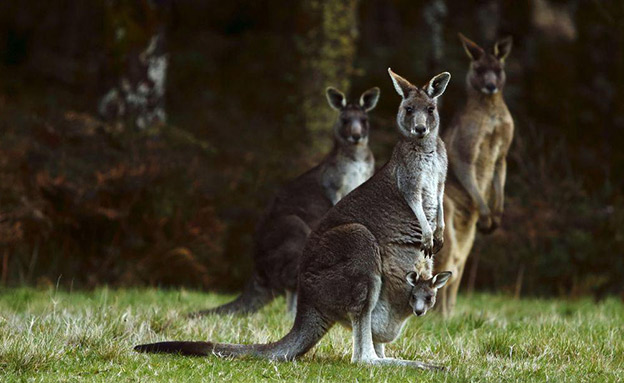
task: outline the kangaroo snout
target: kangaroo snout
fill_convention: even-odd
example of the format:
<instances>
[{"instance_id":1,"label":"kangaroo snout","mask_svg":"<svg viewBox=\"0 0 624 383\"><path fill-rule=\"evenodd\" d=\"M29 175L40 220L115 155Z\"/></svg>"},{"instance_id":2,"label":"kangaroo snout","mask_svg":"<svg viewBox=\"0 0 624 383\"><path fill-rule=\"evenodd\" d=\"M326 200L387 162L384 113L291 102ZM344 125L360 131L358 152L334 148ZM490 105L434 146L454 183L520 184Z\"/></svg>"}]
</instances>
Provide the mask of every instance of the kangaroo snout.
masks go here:
<instances>
[{"instance_id":1,"label":"kangaroo snout","mask_svg":"<svg viewBox=\"0 0 624 383\"><path fill-rule=\"evenodd\" d=\"M413 133L416 134L421 137L424 136L427 130L427 129L426 125L422 124L416 124L412 129Z\"/></svg>"},{"instance_id":2,"label":"kangaroo snout","mask_svg":"<svg viewBox=\"0 0 624 383\"><path fill-rule=\"evenodd\" d=\"M351 125L350 130L350 134L351 132L350 138L354 143L358 143L362 137L362 132L363 130L361 124L357 123L355 123Z\"/></svg>"},{"instance_id":3,"label":"kangaroo snout","mask_svg":"<svg viewBox=\"0 0 624 383\"><path fill-rule=\"evenodd\" d=\"M496 92L497 90L497 86L493 83L487 83L485 86L485 88L487 92L492 94Z\"/></svg>"}]
</instances>

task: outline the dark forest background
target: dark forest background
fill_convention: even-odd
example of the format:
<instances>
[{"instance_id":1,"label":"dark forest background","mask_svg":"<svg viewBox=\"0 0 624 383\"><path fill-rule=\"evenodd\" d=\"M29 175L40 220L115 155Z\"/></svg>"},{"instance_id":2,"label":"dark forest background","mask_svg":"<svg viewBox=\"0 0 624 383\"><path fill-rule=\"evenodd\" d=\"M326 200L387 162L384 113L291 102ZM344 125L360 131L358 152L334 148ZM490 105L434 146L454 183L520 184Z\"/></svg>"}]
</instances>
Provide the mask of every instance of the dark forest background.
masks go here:
<instances>
[{"instance_id":1,"label":"dark forest background","mask_svg":"<svg viewBox=\"0 0 624 383\"><path fill-rule=\"evenodd\" d=\"M464 281L468 290L483 289L510 293L565 296L623 294L624 270L624 1L544 0L519 1L433 0L155 1L0 1L0 283L76 286L181 285L197 288L236 289L250 273L252 237L256 220L277 188L318 161L329 147L334 113L326 104L323 89L331 84L354 97L372 86L381 87L381 102L371 114L372 128L371 144L379 166L387 160L396 138L394 118L399 101L386 72L388 67L419 84L442 70L450 71L453 77L441 104L443 129L464 101L464 76L469 65L456 34L461 32L489 49L498 37L512 35L515 43L507 63L506 100L517 127L508 163L506 209L501 230L477 238Z\"/></svg>"}]
</instances>

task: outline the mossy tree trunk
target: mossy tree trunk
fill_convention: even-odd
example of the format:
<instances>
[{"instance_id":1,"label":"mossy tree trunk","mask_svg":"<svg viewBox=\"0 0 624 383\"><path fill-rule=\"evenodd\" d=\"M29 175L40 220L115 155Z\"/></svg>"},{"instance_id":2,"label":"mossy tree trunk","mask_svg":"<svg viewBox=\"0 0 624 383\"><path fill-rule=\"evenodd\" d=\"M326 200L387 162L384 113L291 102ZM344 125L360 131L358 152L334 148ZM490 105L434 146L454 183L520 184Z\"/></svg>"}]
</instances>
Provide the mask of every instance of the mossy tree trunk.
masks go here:
<instances>
[{"instance_id":1,"label":"mossy tree trunk","mask_svg":"<svg viewBox=\"0 0 624 383\"><path fill-rule=\"evenodd\" d=\"M329 149L332 142L331 129L337 114L327 104L325 93L326 87L333 86L346 93L350 90L350 79L354 70L354 61L358 34L357 23L357 9L359 0L303 0L298 27L300 28L298 47L301 58L298 105L300 117L309 140L307 146L310 160L315 160Z\"/></svg>"},{"instance_id":2,"label":"mossy tree trunk","mask_svg":"<svg viewBox=\"0 0 624 383\"><path fill-rule=\"evenodd\" d=\"M445 50L444 32L446 19L448 12L447 6L445 0L430 0L424 8L423 13L424 21L428 27L430 38L430 52L427 63L427 69L430 74L438 73L441 70L441 66L444 58Z\"/></svg>"}]
</instances>

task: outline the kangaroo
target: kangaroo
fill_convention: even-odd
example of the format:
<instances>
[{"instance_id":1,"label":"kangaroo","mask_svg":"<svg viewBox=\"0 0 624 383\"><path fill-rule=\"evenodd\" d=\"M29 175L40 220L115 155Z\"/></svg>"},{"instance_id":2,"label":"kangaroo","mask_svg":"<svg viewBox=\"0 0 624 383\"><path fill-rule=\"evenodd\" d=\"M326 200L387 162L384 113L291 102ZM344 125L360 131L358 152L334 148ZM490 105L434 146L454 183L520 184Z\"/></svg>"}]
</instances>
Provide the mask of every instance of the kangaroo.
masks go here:
<instances>
[{"instance_id":1,"label":"kangaroo","mask_svg":"<svg viewBox=\"0 0 624 383\"><path fill-rule=\"evenodd\" d=\"M411 271L406 275L406 279L411 288L409 302L409 306L415 316L422 316L426 314L426 312L434 306L436 302L437 290L445 285L448 280L452 275L448 270L435 275L430 279L422 279L417 271Z\"/></svg>"},{"instance_id":2,"label":"kangaroo","mask_svg":"<svg viewBox=\"0 0 624 383\"><path fill-rule=\"evenodd\" d=\"M382 299L375 308L372 315L372 322L371 326L374 335L373 344L376 355L380 358L386 358L385 353L385 344L390 343L397 339L411 314L419 317L424 315L436 304L436 297L438 289L444 286L452 274L449 272L442 272L428 279L421 278L418 271L410 271L406 276L408 285L404 292L403 296L399 295L399 290L396 291L397 295L393 297L386 297L394 301L391 305L380 303L384 301ZM347 322L342 324L349 328L351 323Z\"/></svg>"},{"instance_id":3,"label":"kangaroo","mask_svg":"<svg viewBox=\"0 0 624 383\"><path fill-rule=\"evenodd\" d=\"M442 199L447 163L444 145L438 136L439 126L437 99L444 91L451 76L445 72L434 77L421 89L388 69L396 90L402 98L397 117L397 123L400 136L389 161L370 179L345 197L330 209L309 237L302 254L299 272L297 311L293 327L283 338L273 343L254 345L217 344L210 342L165 342L136 346L135 351L228 356L247 355L277 360L292 360L304 354L316 344L336 322L348 323L353 332L353 347L352 362L376 365L399 365L431 369L439 367L416 361L409 361L385 357L381 345L397 336L401 326L397 326L395 317L404 312L410 291L404 282L406 274L415 268L423 278L432 279L432 260L430 256L443 239L443 227Z\"/></svg>"},{"instance_id":4,"label":"kangaroo","mask_svg":"<svg viewBox=\"0 0 624 383\"><path fill-rule=\"evenodd\" d=\"M504 189L506 174L506 157L513 137L514 123L502 95L506 79L504 68L505 60L510 53L512 42L510 37L499 40L494 46L492 53L488 53L472 41L460 34L460 38L464 48L471 61L466 78L467 101L449 128L444 134L444 140L447 146L449 162L449 171L444 202L446 214L445 248L436 257L436 270L452 270L454 276L440 293L438 308L446 318L451 314L456 303L456 298L465 263L473 245L476 229L485 234L490 233L500 226L504 202Z\"/></svg>"},{"instance_id":5,"label":"kangaroo","mask_svg":"<svg viewBox=\"0 0 624 383\"><path fill-rule=\"evenodd\" d=\"M343 93L331 87L325 92L330 106L340 113L333 129L334 144L333 148L320 164L300 176L279 190L259 221L256 229L254 259L255 269L252 277L245 287L242 294L232 302L210 309L191 314L193 317L216 313L220 314L253 313L269 303L277 295L286 292L289 312L293 313L296 300L295 295L297 284L298 265L302 250L309 234L317 225L323 215L343 197L372 176L374 172L374 157L368 146L369 126L367 113L376 107L379 97L379 88L375 87L368 90L361 95L358 104L348 103Z\"/></svg>"}]
</instances>

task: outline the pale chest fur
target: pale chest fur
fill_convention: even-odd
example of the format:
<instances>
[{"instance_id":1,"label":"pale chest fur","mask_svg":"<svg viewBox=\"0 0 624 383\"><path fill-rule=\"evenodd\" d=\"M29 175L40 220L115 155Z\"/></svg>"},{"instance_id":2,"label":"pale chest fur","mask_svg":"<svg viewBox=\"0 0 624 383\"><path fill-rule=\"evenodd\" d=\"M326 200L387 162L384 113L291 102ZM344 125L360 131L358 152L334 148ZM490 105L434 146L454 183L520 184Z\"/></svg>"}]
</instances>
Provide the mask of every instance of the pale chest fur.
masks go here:
<instances>
[{"instance_id":1,"label":"pale chest fur","mask_svg":"<svg viewBox=\"0 0 624 383\"><path fill-rule=\"evenodd\" d=\"M479 120L479 131L480 135L478 155L475 164L475 174L479 190L485 195L487 195L494 173L497 160L502 156L506 156L508 150L513 136L513 121L507 109L507 108L484 112Z\"/></svg>"},{"instance_id":2,"label":"pale chest fur","mask_svg":"<svg viewBox=\"0 0 624 383\"><path fill-rule=\"evenodd\" d=\"M370 178L374 172L374 158L367 148L351 155L340 153L326 162L321 181L322 185L326 192L329 199L335 204L348 194Z\"/></svg>"},{"instance_id":3,"label":"pale chest fur","mask_svg":"<svg viewBox=\"0 0 624 383\"><path fill-rule=\"evenodd\" d=\"M342 168L341 175L341 180L339 190L339 192L343 197L348 194L367 180L373 175L374 169L374 164L370 161L364 161L352 160L350 161L345 161Z\"/></svg>"},{"instance_id":4,"label":"pale chest fur","mask_svg":"<svg viewBox=\"0 0 624 383\"><path fill-rule=\"evenodd\" d=\"M433 230L435 230L435 219L437 214L438 204L438 187L439 183L444 181L444 173L443 166L438 159L437 153L421 155L414 156L409 162L402 164L402 169L400 169L397 182L400 189L407 191L407 197L422 200L422 207L428 222Z\"/></svg>"}]
</instances>

